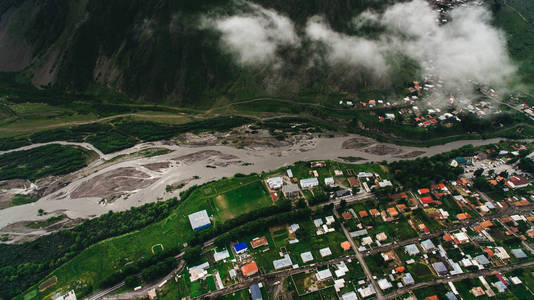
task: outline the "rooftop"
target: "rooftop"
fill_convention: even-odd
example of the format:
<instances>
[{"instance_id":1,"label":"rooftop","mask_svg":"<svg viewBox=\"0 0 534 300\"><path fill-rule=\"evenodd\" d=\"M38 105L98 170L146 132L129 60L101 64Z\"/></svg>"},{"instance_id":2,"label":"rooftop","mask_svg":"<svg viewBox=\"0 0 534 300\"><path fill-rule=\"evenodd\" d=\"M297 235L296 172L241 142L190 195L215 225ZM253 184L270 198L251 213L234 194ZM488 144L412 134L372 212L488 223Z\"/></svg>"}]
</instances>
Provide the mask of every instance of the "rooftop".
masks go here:
<instances>
[{"instance_id":1,"label":"rooftop","mask_svg":"<svg viewBox=\"0 0 534 300\"><path fill-rule=\"evenodd\" d=\"M188 216L192 229L196 230L197 229L201 229L211 225L211 222L206 210L202 210L191 214Z\"/></svg>"}]
</instances>

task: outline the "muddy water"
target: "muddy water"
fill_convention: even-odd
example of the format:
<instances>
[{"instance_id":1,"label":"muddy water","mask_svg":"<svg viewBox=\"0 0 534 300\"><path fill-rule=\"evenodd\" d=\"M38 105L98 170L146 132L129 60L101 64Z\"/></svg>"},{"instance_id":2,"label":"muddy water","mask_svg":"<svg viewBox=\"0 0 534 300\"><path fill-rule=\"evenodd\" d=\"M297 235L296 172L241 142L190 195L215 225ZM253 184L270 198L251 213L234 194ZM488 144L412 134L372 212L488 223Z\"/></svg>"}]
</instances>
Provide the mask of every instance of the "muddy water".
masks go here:
<instances>
[{"instance_id":1,"label":"muddy water","mask_svg":"<svg viewBox=\"0 0 534 300\"><path fill-rule=\"evenodd\" d=\"M315 160L337 160L341 157L353 156L363 158L362 162L388 162L418 155L417 157L430 156L456 149L469 144L480 146L499 142L504 139L474 140L464 140L431 147L409 147L377 142L370 139L354 135L340 137L304 139L290 146L275 148L238 149L230 146L205 146L197 147L171 146L160 143L142 144L116 153L105 155L99 153L101 158L96 165L117 155L135 152L148 147L164 147L173 151L165 155L149 158L143 158L112 164L89 175L75 180L62 189L28 205L12 207L0 211L0 228L19 221L44 219L50 216L37 217L37 210L41 208L48 212L61 211L72 218L85 218L97 216L110 210L119 211L146 203L177 196L180 192L166 193L165 186L183 181L189 182L184 188L224 177L230 177L237 173L249 174L276 169L298 161ZM71 199L71 193L85 184L94 177L119 169L120 168L134 168L149 174L157 180L145 188L131 192L127 199L120 199L108 204L101 204L101 197ZM156 172L150 172L143 165L172 161L169 167ZM344 149L343 143L351 139L366 140L366 143L352 143L354 149ZM193 157L200 151L211 153L211 156L199 155L199 160L184 160L176 159L184 156ZM201 177L196 180L188 181L194 176ZM207 168L206 165L219 166L215 168ZM87 168L95 168L94 164Z\"/></svg>"}]
</instances>

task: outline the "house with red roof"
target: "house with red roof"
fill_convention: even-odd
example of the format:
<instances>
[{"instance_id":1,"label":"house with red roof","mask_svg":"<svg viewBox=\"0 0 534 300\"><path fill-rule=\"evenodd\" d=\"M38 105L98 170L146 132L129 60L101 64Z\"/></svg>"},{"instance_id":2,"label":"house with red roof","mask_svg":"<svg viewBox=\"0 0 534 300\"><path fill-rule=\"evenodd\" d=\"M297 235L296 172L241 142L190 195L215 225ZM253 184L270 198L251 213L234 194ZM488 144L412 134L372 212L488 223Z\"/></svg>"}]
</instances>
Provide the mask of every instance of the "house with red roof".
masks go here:
<instances>
[{"instance_id":1,"label":"house with red roof","mask_svg":"<svg viewBox=\"0 0 534 300\"><path fill-rule=\"evenodd\" d=\"M421 195L430 193L430 189L426 188L422 188L418 190L418 193Z\"/></svg>"},{"instance_id":2,"label":"house with red roof","mask_svg":"<svg viewBox=\"0 0 534 300\"><path fill-rule=\"evenodd\" d=\"M241 267L241 270L244 276L250 276L256 274L258 271L258 267L255 261L250 263L245 265Z\"/></svg>"},{"instance_id":3,"label":"house with red roof","mask_svg":"<svg viewBox=\"0 0 534 300\"><path fill-rule=\"evenodd\" d=\"M354 177L350 177L346 180L348 180L350 187L359 187L359 185L360 185L358 180Z\"/></svg>"},{"instance_id":4,"label":"house with red roof","mask_svg":"<svg viewBox=\"0 0 534 300\"><path fill-rule=\"evenodd\" d=\"M529 181L524 178L520 176L514 176L510 178L509 177L506 181L506 184L509 188L514 189L523 188L529 185L530 183Z\"/></svg>"},{"instance_id":5,"label":"house with red roof","mask_svg":"<svg viewBox=\"0 0 534 300\"><path fill-rule=\"evenodd\" d=\"M425 196L427 197L422 197L420 198L420 202L424 205L426 205L434 203L434 199L430 196Z\"/></svg>"}]
</instances>

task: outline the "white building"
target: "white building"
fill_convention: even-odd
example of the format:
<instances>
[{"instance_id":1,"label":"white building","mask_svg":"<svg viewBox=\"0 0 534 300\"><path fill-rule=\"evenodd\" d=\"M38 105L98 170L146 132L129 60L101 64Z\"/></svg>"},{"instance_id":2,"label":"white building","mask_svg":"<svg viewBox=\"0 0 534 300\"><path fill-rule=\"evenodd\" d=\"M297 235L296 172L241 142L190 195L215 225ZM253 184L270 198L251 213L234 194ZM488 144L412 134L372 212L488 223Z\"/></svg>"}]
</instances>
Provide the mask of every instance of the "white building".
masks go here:
<instances>
[{"instance_id":1,"label":"white building","mask_svg":"<svg viewBox=\"0 0 534 300\"><path fill-rule=\"evenodd\" d=\"M325 185L330 186L334 185L335 183L334 179L333 177L329 177L324 179Z\"/></svg>"},{"instance_id":2,"label":"white building","mask_svg":"<svg viewBox=\"0 0 534 300\"><path fill-rule=\"evenodd\" d=\"M319 280L319 281L328 279L332 278L332 274L329 268L322 270L317 272L316 275L317 280Z\"/></svg>"},{"instance_id":3,"label":"white building","mask_svg":"<svg viewBox=\"0 0 534 300\"><path fill-rule=\"evenodd\" d=\"M275 260L273 261L273 265L276 271L277 270L282 269L288 267L292 265L292 262L290 256L287 254L286 253L282 259Z\"/></svg>"},{"instance_id":4,"label":"white building","mask_svg":"<svg viewBox=\"0 0 534 300\"><path fill-rule=\"evenodd\" d=\"M286 172L288 177L291 178L293 178L293 174L291 169L288 169Z\"/></svg>"},{"instance_id":5,"label":"white building","mask_svg":"<svg viewBox=\"0 0 534 300\"><path fill-rule=\"evenodd\" d=\"M314 260L312 253L309 251L307 252L301 253L301 255L300 255L303 262L304 263L306 263Z\"/></svg>"},{"instance_id":6,"label":"white building","mask_svg":"<svg viewBox=\"0 0 534 300\"><path fill-rule=\"evenodd\" d=\"M393 287L393 286L387 279L383 278L383 279L378 280L378 282L377 282L381 290L385 291L386 290Z\"/></svg>"},{"instance_id":7,"label":"white building","mask_svg":"<svg viewBox=\"0 0 534 300\"><path fill-rule=\"evenodd\" d=\"M270 189L274 190L278 190L278 189L282 188L283 184L283 180L282 177L275 177L267 179L267 183Z\"/></svg>"},{"instance_id":8,"label":"white building","mask_svg":"<svg viewBox=\"0 0 534 300\"><path fill-rule=\"evenodd\" d=\"M215 261L217 262L225 259L230 257L229 252L226 248L222 251L218 252L215 250L214 249L214 254L213 256Z\"/></svg>"},{"instance_id":9,"label":"white building","mask_svg":"<svg viewBox=\"0 0 534 300\"><path fill-rule=\"evenodd\" d=\"M353 291L346 293L341 296L342 298L342 300L357 300L358 298L357 299L357 294Z\"/></svg>"},{"instance_id":10,"label":"white building","mask_svg":"<svg viewBox=\"0 0 534 300\"><path fill-rule=\"evenodd\" d=\"M323 248L319 250L320 254L322 258L332 255L332 253L329 247L325 247L327 248Z\"/></svg>"},{"instance_id":11,"label":"white building","mask_svg":"<svg viewBox=\"0 0 534 300\"><path fill-rule=\"evenodd\" d=\"M206 210L202 210L189 215L188 217L191 225L192 229L196 231L199 230L209 227L211 224L211 222Z\"/></svg>"},{"instance_id":12,"label":"white building","mask_svg":"<svg viewBox=\"0 0 534 300\"><path fill-rule=\"evenodd\" d=\"M318 186L319 184L318 179L316 178L309 178L305 179L301 179L300 182L301 188L306 189L312 188Z\"/></svg>"}]
</instances>

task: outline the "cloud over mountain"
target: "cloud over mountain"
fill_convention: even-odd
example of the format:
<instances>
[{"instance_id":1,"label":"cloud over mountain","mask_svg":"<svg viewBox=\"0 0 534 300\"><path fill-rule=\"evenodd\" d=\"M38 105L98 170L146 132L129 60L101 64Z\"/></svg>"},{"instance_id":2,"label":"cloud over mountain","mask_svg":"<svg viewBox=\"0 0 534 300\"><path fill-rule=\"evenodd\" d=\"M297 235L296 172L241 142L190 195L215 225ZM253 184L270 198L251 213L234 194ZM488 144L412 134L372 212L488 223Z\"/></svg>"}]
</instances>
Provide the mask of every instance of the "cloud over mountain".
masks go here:
<instances>
[{"instance_id":1,"label":"cloud over mountain","mask_svg":"<svg viewBox=\"0 0 534 300\"><path fill-rule=\"evenodd\" d=\"M256 4L249 4L250 8L249 12L244 13L232 16L219 18L211 21L213 26L222 33L222 41L225 47L237 55L239 63L247 65L263 64L272 62L276 59L278 48L286 46L299 46L300 40L295 31L294 25L289 18L280 14L273 10L266 9Z\"/></svg>"},{"instance_id":2,"label":"cloud over mountain","mask_svg":"<svg viewBox=\"0 0 534 300\"><path fill-rule=\"evenodd\" d=\"M418 63L425 77L436 77L442 79L445 85L472 88L471 81L495 85L503 85L516 69L508 54L506 38L502 32L491 25L491 14L486 8L479 6L458 7L449 12L449 21L443 24L437 21L441 18L438 12L433 10L425 0L414 0L390 6L380 13L367 10L354 18L353 27L355 33L364 26L373 26L380 29L375 36L353 35L336 31L320 16L311 17L302 28L297 28L289 18L255 4L250 4L248 12L236 15L217 18L211 23L222 35L222 42L225 47L237 55L239 64L258 65L281 60L277 57L280 48L289 46L295 48L308 47L307 51L312 53L310 60L320 55L329 65L334 67L338 65L357 69L370 77L385 79L391 75L391 57L400 55L408 57Z\"/></svg>"}]
</instances>

